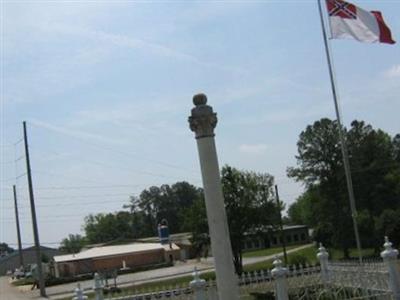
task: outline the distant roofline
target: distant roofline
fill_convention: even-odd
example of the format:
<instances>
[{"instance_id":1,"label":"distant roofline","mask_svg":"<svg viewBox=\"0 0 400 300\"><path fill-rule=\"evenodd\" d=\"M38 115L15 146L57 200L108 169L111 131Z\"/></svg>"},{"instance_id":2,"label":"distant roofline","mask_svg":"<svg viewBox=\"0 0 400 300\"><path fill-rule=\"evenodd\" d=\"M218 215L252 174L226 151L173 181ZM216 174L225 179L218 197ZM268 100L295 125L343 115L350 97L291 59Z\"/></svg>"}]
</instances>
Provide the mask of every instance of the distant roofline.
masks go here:
<instances>
[{"instance_id":1,"label":"distant roofline","mask_svg":"<svg viewBox=\"0 0 400 300\"><path fill-rule=\"evenodd\" d=\"M137 254L156 251L161 250L166 250L165 246L170 246L157 243L130 243L132 244L117 245L113 245L97 247L91 248L80 252L75 254L58 255L53 258L56 263L65 263L74 261L78 261L90 259L96 260L97 259L112 257L134 253ZM147 249L145 248L136 250L132 248L136 245L147 245L150 247ZM172 242L173 251L180 248ZM106 251L112 248L115 248L114 253ZM122 249L121 252L121 247L125 247L128 249ZM109 248L107 249L100 249L102 248ZM131 247L131 249L127 248Z\"/></svg>"},{"instance_id":2,"label":"distant roofline","mask_svg":"<svg viewBox=\"0 0 400 300\"><path fill-rule=\"evenodd\" d=\"M11 253L6 256L0 257L0 262L2 262L6 261L11 258L19 255L18 250L18 248ZM50 250L59 251L61 254L61 251L56 248L51 248L46 246L42 246L42 245L40 246L41 250ZM22 252L32 251L35 250L35 246L29 246L31 247L24 248L23 247Z\"/></svg>"}]
</instances>

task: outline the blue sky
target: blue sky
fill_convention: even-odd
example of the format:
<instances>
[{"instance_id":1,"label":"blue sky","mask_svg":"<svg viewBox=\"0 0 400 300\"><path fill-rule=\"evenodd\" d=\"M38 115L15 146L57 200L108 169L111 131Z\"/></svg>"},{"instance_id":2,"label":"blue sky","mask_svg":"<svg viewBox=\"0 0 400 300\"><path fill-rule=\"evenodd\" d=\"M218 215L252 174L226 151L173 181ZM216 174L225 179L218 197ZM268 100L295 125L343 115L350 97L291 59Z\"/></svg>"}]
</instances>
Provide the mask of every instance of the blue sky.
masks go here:
<instances>
[{"instance_id":1,"label":"blue sky","mask_svg":"<svg viewBox=\"0 0 400 300\"><path fill-rule=\"evenodd\" d=\"M229 164L237 168L269 173L275 176L283 199L289 204L302 192L301 186L286 177L286 167L295 165L296 144L300 131L320 117L335 117L316 1L35 1L3 1L2 5L1 180L1 240L15 245L16 238L11 187L16 177L24 174L24 160L13 161L24 153L21 142L14 146L22 137L22 120L28 121L33 176L41 241L50 245L57 243L69 233L80 233L83 217L89 213L117 211L134 194L149 186L186 180L196 185L201 185L196 145L187 123L192 97L197 91L206 93L219 118L216 135L220 164ZM344 122L347 126L353 119L361 119L393 135L400 132L400 56L399 45L366 44L345 40L334 40L332 45ZM400 4L395 1L358 1L354 3L368 10L381 10L395 38L400 39ZM17 178L18 195L20 199L23 243L33 242L25 176Z\"/></svg>"}]
</instances>

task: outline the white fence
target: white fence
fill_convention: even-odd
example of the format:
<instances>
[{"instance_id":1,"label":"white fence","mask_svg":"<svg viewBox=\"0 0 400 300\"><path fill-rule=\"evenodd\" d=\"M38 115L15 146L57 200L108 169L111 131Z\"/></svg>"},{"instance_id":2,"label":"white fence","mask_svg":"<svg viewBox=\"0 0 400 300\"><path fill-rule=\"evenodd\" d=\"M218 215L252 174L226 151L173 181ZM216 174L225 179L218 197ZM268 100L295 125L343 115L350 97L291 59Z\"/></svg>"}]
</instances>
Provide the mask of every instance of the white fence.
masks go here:
<instances>
[{"instance_id":1,"label":"white fence","mask_svg":"<svg viewBox=\"0 0 400 300\"><path fill-rule=\"evenodd\" d=\"M329 254L321 244L317 254L319 262L318 266L283 267L279 258L274 259L274 269L256 271L242 274L238 279L241 299L312 300L370 299L387 299L400 300L400 278L397 263L398 251L392 248L392 244L386 238L385 249L381 254L382 260L365 260L361 263L357 262L332 262L328 261ZM194 278L189 285L165 288L160 291L127 291L120 293L118 297L110 295L104 296L102 284L98 275L95 276L94 295L94 300L142 300L163 299L218 300L217 287L214 280L206 281L200 278L196 268L193 274ZM74 300L88 299L78 287L75 291Z\"/></svg>"}]
</instances>

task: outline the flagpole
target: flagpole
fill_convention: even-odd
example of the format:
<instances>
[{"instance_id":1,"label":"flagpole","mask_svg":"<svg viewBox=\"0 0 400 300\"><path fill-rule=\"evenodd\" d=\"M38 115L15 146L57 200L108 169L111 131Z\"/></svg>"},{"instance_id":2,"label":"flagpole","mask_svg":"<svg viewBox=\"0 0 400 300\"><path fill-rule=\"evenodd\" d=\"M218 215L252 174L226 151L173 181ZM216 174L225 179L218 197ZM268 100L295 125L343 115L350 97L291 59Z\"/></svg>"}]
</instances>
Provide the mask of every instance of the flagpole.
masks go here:
<instances>
[{"instance_id":1,"label":"flagpole","mask_svg":"<svg viewBox=\"0 0 400 300\"><path fill-rule=\"evenodd\" d=\"M336 88L336 82L333 67L331 54L330 50L330 46L328 41L324 19L321 4L321 0L317 0L318 2L319 11L321 23L324 42L329 72L334 103L335 109L339 130L339 135L344 166L347 185L349 199L354 230L355 237L357 246L359 259L360 263L362 262L362 258L361 245L358 228L357 221L357 213L354 194L352 181L347 147L346 147L344 134L339 110L337 89Z\"/></svg>"}]
</instances>

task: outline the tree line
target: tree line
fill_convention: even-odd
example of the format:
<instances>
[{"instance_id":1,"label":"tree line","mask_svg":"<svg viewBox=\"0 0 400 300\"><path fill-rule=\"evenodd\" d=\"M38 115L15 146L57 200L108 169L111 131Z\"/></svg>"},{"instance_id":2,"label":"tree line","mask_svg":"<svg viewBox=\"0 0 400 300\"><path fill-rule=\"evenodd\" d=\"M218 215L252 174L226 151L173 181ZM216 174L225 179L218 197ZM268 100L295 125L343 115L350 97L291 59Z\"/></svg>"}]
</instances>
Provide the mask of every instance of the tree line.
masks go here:
<instances>
[{"instance_id":1,"label":"tree line","mask_svg":"<svg viewBox=\"0 0 400 300\"><path fill-rule=\"evenodd\" d=\"M289 220L294 223L300 223L308 225L314 229L314 239L327 245L342 249L345 256L349 257L349 249L355 246L353 227L338 132L338 122L324 118L307 127L300 135L298 143L297 166L288 168L288 176L304 184L306 190L288 209ZM343 128L345 135L345 140L348 150L357 209L358 213L356 217L358 223L362 246L374 248L378 253L384 235L388 235L397 246L400 241L400 133L391 138L389 134L362 121L353 121L349 129Z\"/></svg>"},{"instance_id":2,"label":"tree line","mask_svg":"<svg viewBox=\"0 0 400 300\"><path fill-rule=\"evenodd\" d=\"M307 225L314 229L314 239L327 245L342 249L346 257L354 244L353 229L339 139L337 122L324 118L307 127L300 135L298 142L297 166L288 168L288 176L304 184L304 192L288 209L287 223ZM199 254L207 250L209 242L205 203L202 189L187 182L178 182L171 185L152 186L144 190L137 196L131 196L123 210L112 213L90 215L85 218L83 228L85 236L71 235L62 241L61 249L68 252L77 252L85 244L107 243L111 241L118 242L157 235L157 225L164 218L168 220L170 233L191 232L193 248ZM353 121L349 130L343 128L348 149L358 212L357 218L364 247L374 247L378 251L383 235L388 235L397 245L400 241L400 134L392 136L361 121ZM241 170L225 165L220 172L236 271L240 273L242 269L242 254L245 232L257 232L268 235L262 228L273 228L278 224L279 212L285 208L282 203L276 204L273 192L274 178L271 174Z\"/></svg>"},{"instance_id":3,"label":"tree line","mask_svg":"<svg viewBox=\"0 0 400 300\"><path fill-rule=\"evenodd\" d=\"M86 244L111 243L119 243L157 235L157 226L162 219L167 219L170 233L192 232L192 242L194 250L199 256L208 251L210 241L208 233L208 227L203 190L187 182L178 182L171 185L166 184L159 186L153 186L144 190L137 196L131 196L129 202L123 206L124 210L111 213L90 215L85 218L83 229L86 236L76 235L70 235L61 242L61 250L68 252L77 252ZM275 224L278 213L278 209L274 201L273 192L273 177L269 174L258 173L247 171L241 171L229 166L223 166L221 176L226 209L228 218L236 271L241 273L242 267L242 250L246 232L260 230L261 226ZM280 210L284 206L279 206Z\"/></svg>"}]
</instances>

